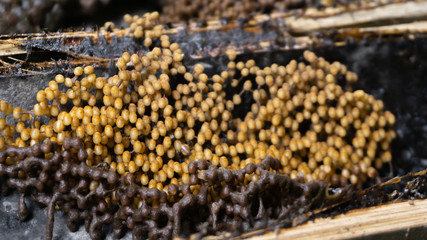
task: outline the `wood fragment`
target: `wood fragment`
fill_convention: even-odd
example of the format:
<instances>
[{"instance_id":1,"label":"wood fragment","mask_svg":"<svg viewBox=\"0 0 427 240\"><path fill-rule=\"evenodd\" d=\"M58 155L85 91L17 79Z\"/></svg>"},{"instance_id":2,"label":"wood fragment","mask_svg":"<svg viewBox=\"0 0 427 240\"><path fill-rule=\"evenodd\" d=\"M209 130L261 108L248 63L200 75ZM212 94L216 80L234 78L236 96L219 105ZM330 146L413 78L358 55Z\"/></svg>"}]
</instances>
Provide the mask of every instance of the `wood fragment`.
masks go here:
<instances>
[{"instance_id":1,"label":"wood fragment","mask_svg":"<svg viewBox=\"0 0 427 240\"><path fill-rule=\"evenodd\" d=\"M353 26L367 26L379 23L385 25L394 25L391 23L412 21L415 19L425 19L427 16L427 2L409 2L405 3L399 3L376 7L376 8L369 9L351 12L343 12L337 15L323 18L305 18L307 17L298 18L294 16L290 17L286 20L290 31L296 33L300 34L327 29L336 28L335 29ZM387 23L380 23L384 21Z\"/></svg>"},{"instance_id":2,"label":"wood fragment","mask_svg":"<svg viewBox=\"0 0 427 240\"><path fill-rule=\"evenodd\" d=\"M177 37L177 43L193 42L192 36L203 32L207 34L228 35L229 41L244 31L252 40L245 44L229 44L225 46L200 46L201 50L195 50L191 53L187 53L188 57L193 60L224 55L227 48L234 48L238 54L250 51L254 53L263 53L273 50L292 50L323 47L331 43L336 46L346 45L346 39L351 38L356 42L361 41L367 37L371 39L376 39L387 36L391 39L412 34L427 34L427 2L421 1L411 1L407 2L393 1L388 4L348 8L341 6L328 8L321 10L311 8L279 13L256 15L245 21L233 21L229 22L215 21L208 21L204 27L197 22L181 23L174 23L171 28L166 28L163 32L172 38ZM0 35L0 78L11 74L24 75L42 74L56 67L57 69L91 64L95 67L104 68L108 67L122 52L111 55L93 56L85 52L77 52L78 48L89 48L93 45L102 47L128 43L115 43L113 39L132 38L132 33L125 29L114 29L110 31L101 29L94 31L79 31L71 32ZM90 41L92 45L88 46L83 46L84 41ZM269 32L274 32L274 37L269 36ZM185 33L183 37L179 37L181 33ZM49 47L52 43L56 48ZM37 62L31 59L37 57ZM56 58L52 59L53 54ZM199 44L207 44L203 42Z\"/></svg>"},{"instance_id":3,"label":"wood fragment","mask_svg":"<svg viewBox=\"0 0 427 240\"><path fill-rule=\"evenodd\" d=\"M368 235L390 232L423 226L427 226L427 200L411 200L412 204L408 201L387 204L370 208L354 210L342 215L332 218L319 218L302 225L289 229L281 229L277 235L273 232L268 233L264 235L250 238L254 240L283 239L347 239L361 237Z\"/></svg>"}]
</instances>

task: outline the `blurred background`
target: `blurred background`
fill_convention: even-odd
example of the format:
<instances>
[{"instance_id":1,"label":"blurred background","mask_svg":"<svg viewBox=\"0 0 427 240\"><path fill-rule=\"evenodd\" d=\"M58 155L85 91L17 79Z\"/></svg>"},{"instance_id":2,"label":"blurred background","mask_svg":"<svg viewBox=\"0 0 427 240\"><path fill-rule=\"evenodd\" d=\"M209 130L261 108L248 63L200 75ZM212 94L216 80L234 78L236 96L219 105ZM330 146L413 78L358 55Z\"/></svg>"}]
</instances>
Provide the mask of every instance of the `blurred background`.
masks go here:
<instances>
[{"instance_id":1,"label":"blurred background","mask_svg":"<svg viewBox=\"0 0 427 240\"><path fill-rule=\"evenodd\" d=\"M130 13L135 14L139 12L148 11L160 10L160 5L151 0L145 1L123 0L29 0L0 0L0 34L6 34L25 33L45 31L46 32L62 30L69 28L88 27L92 27L96 25L102 26L107 21L117 20L121 22L122 16L126 13Z\"/></svg>"},{"instance_id":2,"label":"blurred background","mask_svg":"<svg viewBox=\"0 0 427 240\"><path fill-rule=\"evenodd\" d=\"M0 34L8 34L38 32L42 31L47 32L62 30L69 28L77 29L83 27L87 28L97 26L102 26L105 22L110 21L120 24L125 13L138 14L149 11L161 11L160 23L165 23L192 20L198 20L203 21L217 19L229 19L246 18L261 13L274 13L299 8L311 7L320 8L339 5L348 7L355 6L362 6L368 4L385 4L383 0L364 1L360 0L208 0L145 0L141 1L133 0L0 0Z\"/></svg>"}]
</instances>

